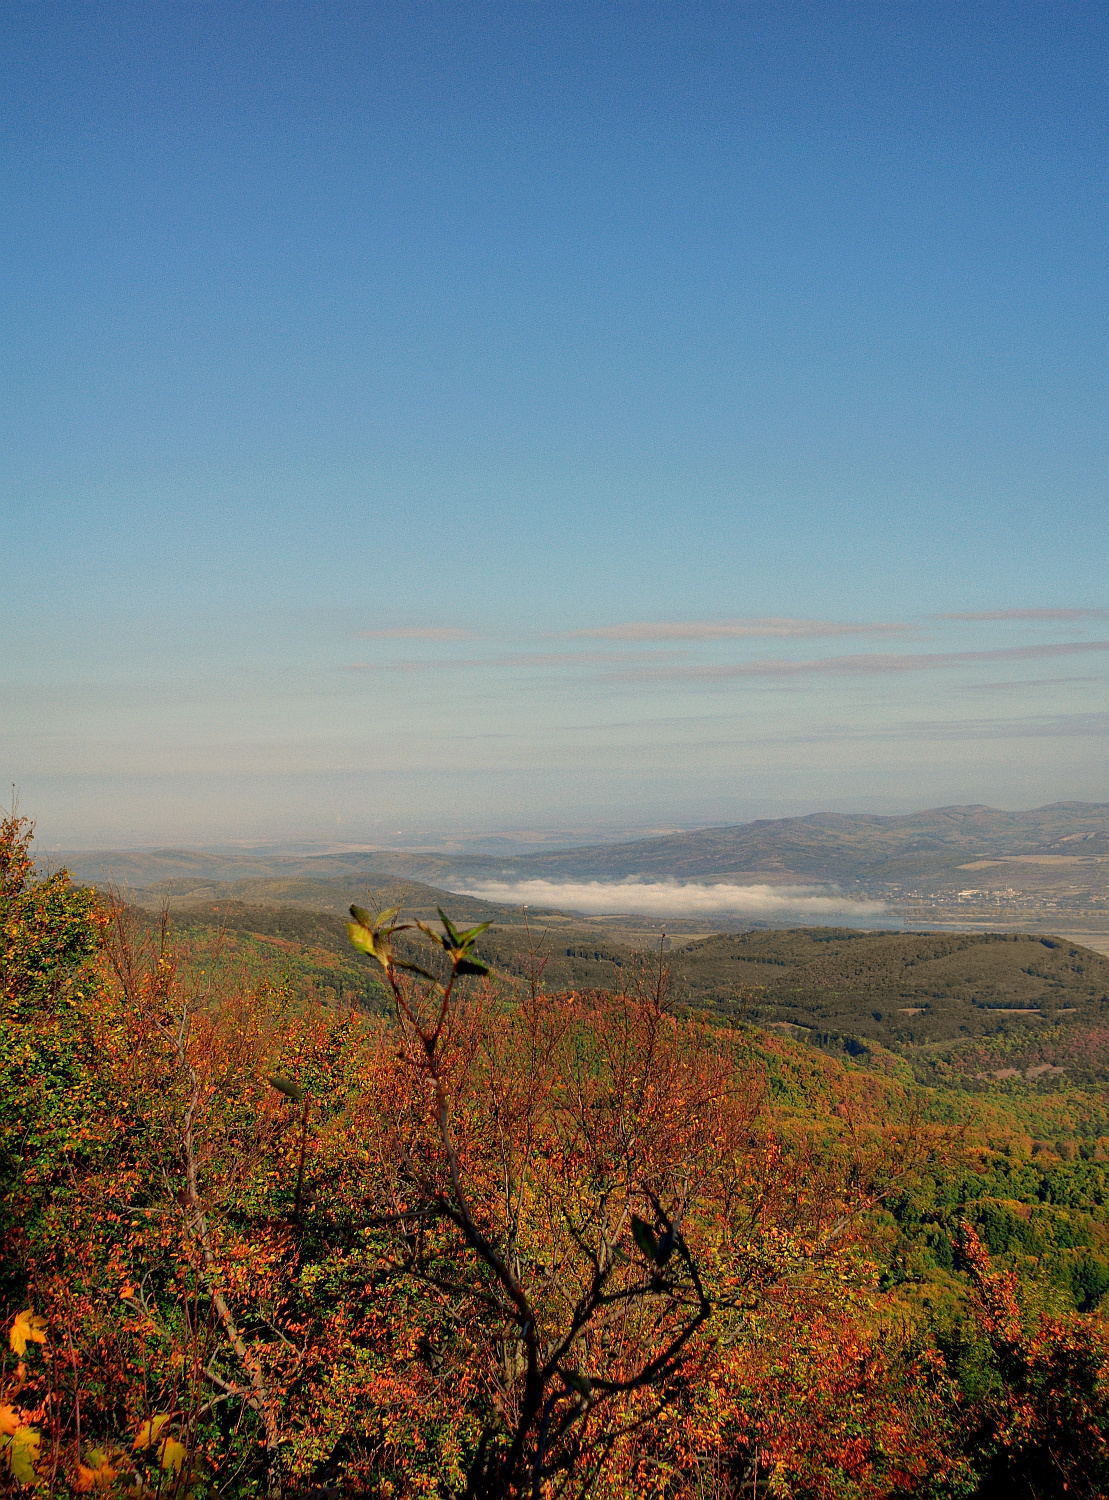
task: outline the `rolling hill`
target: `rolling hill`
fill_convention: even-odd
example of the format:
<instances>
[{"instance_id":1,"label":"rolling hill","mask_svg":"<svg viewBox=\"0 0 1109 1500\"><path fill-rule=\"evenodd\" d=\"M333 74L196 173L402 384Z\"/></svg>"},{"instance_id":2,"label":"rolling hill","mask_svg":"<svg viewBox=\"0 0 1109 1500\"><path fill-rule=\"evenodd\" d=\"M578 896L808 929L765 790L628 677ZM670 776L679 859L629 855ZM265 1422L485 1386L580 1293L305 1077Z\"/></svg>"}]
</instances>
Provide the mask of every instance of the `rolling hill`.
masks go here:
<instances>
[{"instance_id":1,"label":"rolling hill","mask_svg":"<svg viewBox=\"0 0 1109 1500\"><path fill-rule=\"evenodd\" d=\"M252 879L302 879L413 880L442 888L498 880L687 880L736 879L832 883L845 887L921 882L966 885L965 867L983 861L1044 859L1079 862L1103 883L1109 866L1109 804L1062 802L1031 811L1009 812L982 806L940 808L910 815L826 814L754 822L645 839L523 855L498 856L386 850L301 856L210 851L62 851L49 858L90 883L108 879L140 889L165 880L232 881Z\"/></svg>"},{"instance_id":2,"label":"rolling hill","mask_svg":"<svg viewBox=\"0 0 1109 1500\"><path fill-rule=\"evenodd\" d=\"M673 1004L711 1011L722 1019L784 1029L821 1045L876 1043L899 1051L986 1038L1024 1037L1058 1030L1109 1029L1109 958L1061 938L1022 935L874 932L835 927L713 935L677 944L665 955ZM526 981L534 971L550 989L629 988L653 984L660 960L647 935L561 917L526 928L519 912L456 902L451 909L461 922L492 920L495 925L479 939L478 953L509 981ZM185 934L223 932L239 955L259 947L274 962L351 1001L379 1008L384 1001L376 966L352 952L346 935L345 912L227 900L179 908L175 920ZM428 888L410 888L404 915L432 920L443 894Z\"/></svg>"}]
</instances>

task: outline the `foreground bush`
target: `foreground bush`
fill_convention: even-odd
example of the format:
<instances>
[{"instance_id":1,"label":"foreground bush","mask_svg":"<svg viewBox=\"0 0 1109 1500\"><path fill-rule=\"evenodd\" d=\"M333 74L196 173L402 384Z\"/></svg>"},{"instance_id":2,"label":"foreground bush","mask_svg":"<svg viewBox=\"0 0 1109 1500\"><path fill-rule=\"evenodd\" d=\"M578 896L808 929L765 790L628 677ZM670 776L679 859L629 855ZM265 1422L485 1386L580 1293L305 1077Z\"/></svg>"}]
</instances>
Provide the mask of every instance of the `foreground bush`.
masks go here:
<instances>
[{"instance_id":1,"label":"foreground bush","mask_svg":"<svg viewBox=\"0 0 1109 1500\"><path fill-rule=\"evenodd\" d=\"M762 1067L745 1036L668 1014L662 971L632 995L512 993L484 972L471 933L425 928L429 957L415 955L394 913L356 913L352 939L381 965L397 1006L392 1022L305 1003L279 987L211 981L223 966L181 965L169 933L120 908L107 912L62 876L33 880L27 825L12 817L1 833L4 1025L0 1064L6 1354L0 1410L0 1463L10 1487L50 1494L472 1496L586 1495L866 1497L973 1493L975 1454L963 1454L960 1432L983 1432L992 1464L1003 1430L979 1402L974 1423L939 1354L883 1315L866 1242L867 1208L912 1162L913 1138L894 1127L895 1089L823 1115L772 1120Z\"/></svg>"}]
</instances>

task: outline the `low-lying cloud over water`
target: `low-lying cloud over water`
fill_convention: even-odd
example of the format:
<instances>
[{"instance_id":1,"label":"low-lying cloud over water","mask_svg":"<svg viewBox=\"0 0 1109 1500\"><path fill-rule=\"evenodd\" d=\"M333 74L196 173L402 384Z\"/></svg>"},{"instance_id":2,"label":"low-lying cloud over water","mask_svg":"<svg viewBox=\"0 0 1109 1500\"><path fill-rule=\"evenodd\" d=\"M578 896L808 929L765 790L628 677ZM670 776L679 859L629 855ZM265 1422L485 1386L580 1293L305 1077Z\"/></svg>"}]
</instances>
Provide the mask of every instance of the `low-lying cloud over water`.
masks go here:
<instances>
[{"instance_id":1,"label":"low-lying cloud over water","mask_svg":"<svg viewBox=\"0 0 1109 1500\"><path fill-rule=\"evenodd\" d=\"M534 879L516 882L498 881L474 883L462 893L501 903L563 909L594 915L638 914L665 917L695 917L701 915L734 915L754 918L800 916L818 920L871 918L885 914L885 907L878 901L854 900L826 886L783 886L764 884L702 883L621 881L558 882Z\"/></svg>"}]
</instances>

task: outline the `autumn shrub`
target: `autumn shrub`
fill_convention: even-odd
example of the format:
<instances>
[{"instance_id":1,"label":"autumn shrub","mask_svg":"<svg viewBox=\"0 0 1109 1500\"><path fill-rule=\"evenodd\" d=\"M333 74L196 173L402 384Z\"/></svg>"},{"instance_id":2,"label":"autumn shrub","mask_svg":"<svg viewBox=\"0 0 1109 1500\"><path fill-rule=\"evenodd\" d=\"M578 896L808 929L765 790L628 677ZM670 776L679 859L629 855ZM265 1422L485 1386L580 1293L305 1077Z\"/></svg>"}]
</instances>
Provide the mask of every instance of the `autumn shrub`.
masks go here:
<instances>
[{"instance_id":1,"label":"autumn shrub","mask_svg":"<svg viewBox=\"0 0 1109 1500\"><path fill-rule=\"evenodd\" d=\"M24 1493L188 1496L603 1496L728 1497L753 1493L830 1500L967 1493L969 1466L957 1430L962 1402L937 1351L892 1328L880 1305L868 1210L910 1167L920 1134L889 1082L825 1070L785 1109L770 1105L766 1049L749 1033L670 1013L662 967L630 994L553 993L501 984L476 955L480 931L426 926L422 957L396 913L354 912L352 938L381 968L396 1005L391 1019L306 1001L281 984L235 979L226 964L185 964L168 926L31 871L28 827L13 819L1 831L5 950L3 1314L9 1342L0 1371L0 1477Z\"/></svg>"},{"instance_id":2,"label":"autumn shrub","mask_svg":"<svg viewBox=\"0 0 1109 1500\"><path fill-rule=\"evenodd\" d=\"M0 821L0 1233L10 1245L0 1273L0 1288L5 1296L17 1299L27 1267L23 1256L11 1251L15 1243L34 1243L41 1230L41 1215L50 1213L70 1182L72 1162L88 1160L104 1110L97 1093L87 1000L97 981L93 965L101 946L108 919L91 892L73 887L64 871L35 880L30 850L32 827L14 812Z\"/></svg>"},{"instance_id":3,"label":"autumn shrub","mask_svg":"<svg viewBox=\"0 0 1109 1500\"><path fill-rule=\"evenodd\" d=\"M971 1282L971 1313L945 1340L952 1370L959 1375L964 1391L965 1448L977 1474L977 1493L987 1499L1035 1500L1056 1495L1092 1500L1109 1493L1109 1332L1102 1317L1077 1314L1061 1316L1022 1306L1016 1272L997 1269L972 1223L962 1223L961 1252Z\"/></svg>"}]
</instances>

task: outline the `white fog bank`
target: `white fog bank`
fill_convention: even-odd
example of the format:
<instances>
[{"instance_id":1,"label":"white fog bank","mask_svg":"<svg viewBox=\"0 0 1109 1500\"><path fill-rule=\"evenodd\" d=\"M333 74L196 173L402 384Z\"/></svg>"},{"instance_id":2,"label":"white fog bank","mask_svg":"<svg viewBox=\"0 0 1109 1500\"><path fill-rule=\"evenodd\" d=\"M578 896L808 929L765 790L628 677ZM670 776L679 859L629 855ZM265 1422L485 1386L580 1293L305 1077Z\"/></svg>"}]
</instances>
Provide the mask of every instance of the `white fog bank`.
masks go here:
<instances>
[{"instance_id":1,"label":"white fog bank","mask_svg":"<svg viewBox=\"0 0 1109 1500\"><path fill-rule=\"evenodd\" d=\"M499 881L479 882L466 887L462 893L501 903L565 909L595 915L631 913L664 917L691 917L699 915L735 915L757 917L784 915L842 919L873 917L885 914L885 907L878 901L853 900L825 886L792 886L682 883L674 880L646 883L635 881L556 882L540 879L515 882Z\"/></svg>"}]
</instances>

